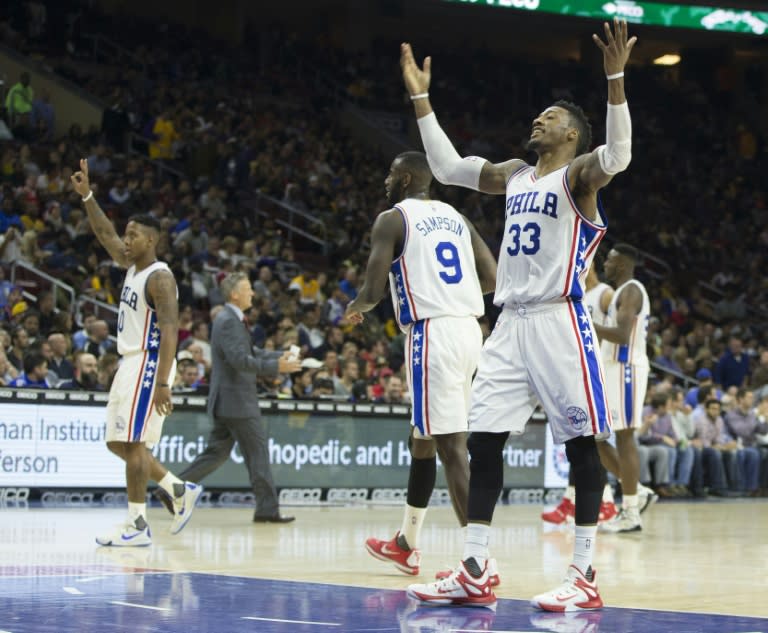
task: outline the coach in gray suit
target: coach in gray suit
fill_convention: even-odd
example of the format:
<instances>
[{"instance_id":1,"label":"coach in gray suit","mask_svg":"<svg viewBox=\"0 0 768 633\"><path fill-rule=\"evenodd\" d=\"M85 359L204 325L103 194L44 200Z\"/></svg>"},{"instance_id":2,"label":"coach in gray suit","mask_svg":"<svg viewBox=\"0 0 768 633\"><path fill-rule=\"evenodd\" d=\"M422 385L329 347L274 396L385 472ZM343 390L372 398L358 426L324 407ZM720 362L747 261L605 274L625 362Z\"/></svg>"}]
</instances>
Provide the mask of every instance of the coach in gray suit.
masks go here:
<instances>
[{"instance_id":1,"label":"coach in gray suit","mask_svg":"<svg viewBox=\"0 0 768 633\"><path fill-rule=\"evenodd\" d=\"M277 495L271 473L268 450L268 439L260 414L256 385L256 376L274 376L278 373L291 373L301 370L301 360L289 358L288 353L265 351L253 348L249 331L244 321L243 311L250 307L254 293L246 273L231 273L222 280L220 288L227 304L214 319L211 336L212 370L207 410L214 424L208 440L208 446L180 476L184 480L198 482L215 470L227 460L236 440L244 459L256 500L255 522L285 523L293 521L294 517L280 515Z\"/></svg>"}]
</instances>

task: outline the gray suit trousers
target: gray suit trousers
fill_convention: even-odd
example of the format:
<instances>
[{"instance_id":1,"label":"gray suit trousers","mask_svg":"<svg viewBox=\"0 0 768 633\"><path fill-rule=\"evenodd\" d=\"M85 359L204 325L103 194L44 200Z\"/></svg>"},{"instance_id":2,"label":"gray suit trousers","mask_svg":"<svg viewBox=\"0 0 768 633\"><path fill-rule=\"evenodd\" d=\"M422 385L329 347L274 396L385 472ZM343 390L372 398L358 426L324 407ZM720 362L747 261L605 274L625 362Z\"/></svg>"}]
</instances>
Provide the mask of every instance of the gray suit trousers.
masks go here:
<instances>
[{"instance_id":1,"label":"gray suit trousers","mask_svg":"<svg viewBox=\"0 0 768 633\"><path fill-rule=\"evenodd\" d=\"M265 427L260 417L234 418L214 416L214 426L209 436L207 449L198 456L188 468L178 475L183 480L198 482L214 471L228 459L235 442L238 444L246 466L256 501L256 514L266 516L276 515L279 511L279 503L271 472L268 450L268 439Z\"/></svg>"}]
</instances>

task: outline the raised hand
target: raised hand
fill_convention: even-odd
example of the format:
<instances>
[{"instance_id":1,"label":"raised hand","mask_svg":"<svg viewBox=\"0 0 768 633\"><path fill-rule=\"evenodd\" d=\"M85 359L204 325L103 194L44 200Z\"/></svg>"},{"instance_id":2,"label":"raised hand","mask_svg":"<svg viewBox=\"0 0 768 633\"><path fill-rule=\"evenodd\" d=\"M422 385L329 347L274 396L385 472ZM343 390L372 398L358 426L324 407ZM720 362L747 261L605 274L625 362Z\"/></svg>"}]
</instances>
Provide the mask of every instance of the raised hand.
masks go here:
<instances>
[{"instance_id":1,"label":"raised hand","mask_svg":"<svg viewBox=\"0 0 768 633\"><path fill-rule=\"evenodd\" d=\"M90 191L90 188L87 159L80 159L80 170L76 172L71 176L71 180L74 190L83 198L87 196Z\"/></svg>"},{"instance_id":2,"label":"raised hand","mask_svg":"<svg viewBox=\"0 0 768 633\"><path fill-rule=\"evenodd\" d=\"M419 68L414 58L411 46L407 43L402 43L400 62L405 85L410 95L422 94L428 92L431 79L431 57L426 57L424 61L423 68Z\"/></svg>"},{"instance_id":3,"label":"raised hand","mask_svg":"<svg viewBox=\"0 0 768 633\"><path fill-rule=\"evenodd\" d=\"M617 73L623 72L633 47L637 41L636 35L628 39L627 25L627 21L614 18L613 32L608 22L604 23L605 41L595 34L592 35L592 39L598 47L602 51L604 60L604 68L606 75L613 75Z\"/></svg>"}]
</instances>

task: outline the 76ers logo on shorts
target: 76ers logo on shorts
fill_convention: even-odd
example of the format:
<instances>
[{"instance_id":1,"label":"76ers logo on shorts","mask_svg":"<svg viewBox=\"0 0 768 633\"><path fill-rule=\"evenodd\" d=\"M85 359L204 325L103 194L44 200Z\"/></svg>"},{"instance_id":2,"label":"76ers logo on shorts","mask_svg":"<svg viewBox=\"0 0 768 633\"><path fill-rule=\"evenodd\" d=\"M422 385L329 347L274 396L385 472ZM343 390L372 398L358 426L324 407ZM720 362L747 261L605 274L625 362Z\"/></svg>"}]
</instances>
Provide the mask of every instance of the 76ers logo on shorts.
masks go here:
<instances>
[{"instance_id":1,"label":"76ers logo on shorts","mask_svg":"<svg viewBox=\"0 0 768 633\"><path fill-rule=\"evenodd\" d=\"M582 409L575 406L569 406L566 411L566 415L570 423L576 431L580 431L584 429L587 423L587 413Z\"/></svg>"}]
</instances>

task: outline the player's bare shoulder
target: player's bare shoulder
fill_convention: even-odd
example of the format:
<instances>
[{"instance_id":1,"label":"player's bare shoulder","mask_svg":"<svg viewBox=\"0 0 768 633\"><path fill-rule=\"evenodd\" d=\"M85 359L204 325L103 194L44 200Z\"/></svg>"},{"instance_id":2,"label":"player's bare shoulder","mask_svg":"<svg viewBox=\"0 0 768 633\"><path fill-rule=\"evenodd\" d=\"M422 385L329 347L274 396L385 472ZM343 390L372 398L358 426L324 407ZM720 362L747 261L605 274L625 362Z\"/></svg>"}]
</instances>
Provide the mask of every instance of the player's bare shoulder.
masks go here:
<instances>
[{"instance_id":1,"label":"player's bare shoulder","mask_svg":"<svg viewBox=\"0 0 768 633\"><path fill-rule=\"evenodd\" d=\"M495 164L488 162L485 163L480 175L479 188L483 193L501 195L505 194L507 185L511 177L516 173L529 165L521 159L513 159L500 163Z\"/></svg>"},{"instance_id":2,"label":"player's bare shoulder","mask_svg":"<svg viewBox=\"0 0 768 633\"><path fill-rule=\"evenodd\" d=\"M160 268L150 274L147 280L147 293L159 315L164 314L171 316L178 314L177 290L177 286L175 278L172 272L165 268Z\"/></svg>"}]
</instances>

